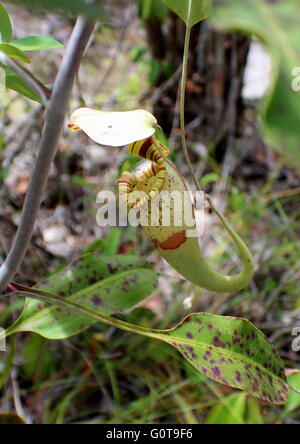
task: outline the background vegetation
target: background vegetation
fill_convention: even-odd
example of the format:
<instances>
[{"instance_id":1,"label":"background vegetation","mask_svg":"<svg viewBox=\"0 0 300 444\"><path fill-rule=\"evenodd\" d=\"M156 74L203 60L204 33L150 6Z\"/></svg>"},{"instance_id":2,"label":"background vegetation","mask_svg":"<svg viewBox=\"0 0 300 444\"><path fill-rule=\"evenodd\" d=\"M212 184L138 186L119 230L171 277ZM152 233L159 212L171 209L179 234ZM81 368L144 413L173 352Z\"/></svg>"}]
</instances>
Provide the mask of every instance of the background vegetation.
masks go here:
<instances>
[{"instance_id":1,"label":"background vegetation","mask_svg":"<svg viewBox=\"0 0 300 444\"><path fill-rule=\"evenodd\" d=\"M161 259L140 231L133 229L102 229L95 224L97 192L102 189L113 189L120 172L131 168L137 162L126 155L126 150L111 149L110 154L82 134L75 138L66 129L59 143L31 245L15 281L32 286L77 258L82 251L94 251L105 255L136 254L150 261L159 275L159 284L147 299L123 316L128 322L159 329L173 326L192 311L243 317L251 320L272 342L289 369L299 368L299 353L292 351L292 328L300 327L299 160L300 96L292 87L292 69L300 65L299 46L300 12L297 0L279 0L272 2L260 0L218 2L209 18L193 28L190 51L186 112L187 132L193 165L203 190L210 193L251 248L254 256L256 272L250 287L238 293L222 296L197 288L185 281ZM60 342L51 341L30 333L22 333L8 338L8 352L0 360L0 422L21 421L51 424L82 422L87 423L122 423L237 424L300 423L300 397L292 392L286 407L274 407L258 401L246 394L218 385L200 376L177 352L166 345L116 330L97 323L84 332ZM69 107L70 112L81 105L117 111L143 107L154 112L170 141L172 158L189 181L180 143L178 94L185 31L182 21L168 10L160 0L115 0L102 3L102 7L87 13L95 17L95 10L100 21L82 61ZM44 108L36 94L26 89L11 74L9 90L1 94L0 153L0 258L2 263L9 250L19 221L43 125ZM14 39L35 35L49 36L66 46L74 25L74 13L87 11L82 1L62 2L25 0L4 3L14 24ZM238 268L238 260L235 251L212 214L206 213L206 229L201 241L205 253L220 271L226 274ZM63 49L30 52L30 70L43 86L43 93L47 98L62 58ZM0 299L0 326L5 328L15 320L25 303L12 295L9 301ZM291 384L300 388L299 373L289 375Z\"/></svg>"}]
</instances>

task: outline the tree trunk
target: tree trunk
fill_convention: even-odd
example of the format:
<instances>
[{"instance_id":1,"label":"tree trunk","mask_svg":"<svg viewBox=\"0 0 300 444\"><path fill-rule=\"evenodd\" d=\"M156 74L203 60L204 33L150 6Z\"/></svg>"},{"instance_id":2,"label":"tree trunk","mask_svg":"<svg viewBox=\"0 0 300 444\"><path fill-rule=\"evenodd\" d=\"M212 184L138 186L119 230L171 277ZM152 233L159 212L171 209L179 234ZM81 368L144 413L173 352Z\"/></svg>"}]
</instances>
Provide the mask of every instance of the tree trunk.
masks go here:
<instances>
[{"instance_id":1,"label":"tree trunk","mask_svg":"<svg viewBox=\"0 0 300 444\"><path fill-rule=\"evenodd\" d=\"M187 134L194 140L201 141L213 147L217 160L221 161L228 147L232 144L239 133L240 125L244 110L244 106L241 98L243 79L250 43L249 38L236 34L227 34L219 32L213 29L205 21L193 27L191 39L187 87L186 116ZM185 25L178 17L172 14L166 23L162 24L157 19L152 19L146 23L146 30L150 49L154 58L162 62L168 62L173 68L175 73L181 65L184 43ZM167 135L178 128L178 97L179 75L174 76L174 83L162 72L155 85L159 92L154 95L154 112Z\"/></svg>"}]
</instances>

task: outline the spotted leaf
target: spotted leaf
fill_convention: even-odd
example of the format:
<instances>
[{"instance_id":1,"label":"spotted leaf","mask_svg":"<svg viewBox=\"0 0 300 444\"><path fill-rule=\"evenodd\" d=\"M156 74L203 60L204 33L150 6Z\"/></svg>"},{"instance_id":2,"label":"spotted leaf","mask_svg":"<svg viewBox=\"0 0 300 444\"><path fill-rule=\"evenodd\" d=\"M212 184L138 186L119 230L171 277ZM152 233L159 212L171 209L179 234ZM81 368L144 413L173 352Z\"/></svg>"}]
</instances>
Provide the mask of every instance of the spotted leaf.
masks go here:
<instances>
[{"instance_id":1,"label":"spotted leaf","mask_svg":"<svg viewBox=\"0 0 300 444\"><path fill-rule=\"evenodd\" d=\"M39 290L53 293L85 307L99 311L105 314L114 314L130 309L146 297L153 291L156 281L156 274L150 269L138 258L134 256L111 256L99 257L93 254L88 254L62 271L53 275L49 279L34 287ZM74 315L70 310L55 306L48 306L41 302L28 298L23 312L13 328L13 332L31 331L50 339L63 339L82 332L96 322L95 320L83 315Z\"/></svg>"},{"instance_id":2,"label":"spotted leaf","mask_svg":"<svg viewBox=\"0 0 300 444\"><path fill-rule=\"evenodd\" d=\"M219 316L201 313L190 315L174 329L164 332L161 339L172 345L198 370L205 376L222 384L247 391L255 397L267 402L280 405L287 401L288 393L288 387L282 362L272 344L267 340L265 336L248 321L243 319Z\"/></svg>"},{"instance_id":3,"label":"spotted leaf","mask_svg":"<svg viewBox=\"0 0 300 444\"><path fill-rule=\"evenodd\" d=\"M271 404L280 405L285 404L288 398L288 385L282 363L275 349L265 336L248 321L244 319L225 317L202 313L190 314L175 328L168 330L158 330L141 327L125 322L77 303L70 299L37 290L33 291L24 287L16 285L13 290L22 296L27 295L31 298L49 302L71 310L76 313L132 333L138 334L165 342L173 346L203 375L222 384L246 391L255 397ZM9 329L9 334L23 330L16 327Z\"/></svg>"}]
</instances>

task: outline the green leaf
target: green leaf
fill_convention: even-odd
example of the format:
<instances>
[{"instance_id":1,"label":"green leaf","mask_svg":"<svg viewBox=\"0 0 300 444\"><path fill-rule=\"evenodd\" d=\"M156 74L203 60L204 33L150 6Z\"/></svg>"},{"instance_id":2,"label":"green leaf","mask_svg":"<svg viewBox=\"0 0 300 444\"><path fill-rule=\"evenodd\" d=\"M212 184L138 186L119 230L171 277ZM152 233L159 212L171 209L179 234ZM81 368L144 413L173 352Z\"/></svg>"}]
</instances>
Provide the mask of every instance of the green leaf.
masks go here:
<instances>
[{"instance_id":1,"label":"green leaf","mask_svg":"<svg viewBox=\"0 0 300 444\"><path fill-rule=\"evenodd\" d=\"M290 389L287 405L285 406L284 413L286 415L295 410L300 408L300 394ZM288 376L288 384L292 386L299 390L300 390L300 372L296 372Z\"/></svg>"},{"instance_id":2,"label":"green leaf","mask_svg":"<svg viewBox=\"0 0 300 444\"><path fill-rule=\"evenodd\" d=\"M37 102L42 103L39 97L28 87L26 83L13 72L10 70L5 68L6 76L6 87L13 90L26 97Z\"/></svg>"},{"instance_id":3,"label":"green leaf","mask_svg":"<svg viewBox=\"0 0 300 444\"><path fill-rule=\"evenodd\" d=\"M103 243L103 250L104 254L109 255L117 254L117 253L119 249L122 237L123 231L118 227L111 227L108 234Z\"/></svg>"},{"instance_id":4,"label":"green leaf","mask_svg":"<svg viewBox=\"0 0 300 444\"><path fill-rule=\"evenodd\" d=\"M212 315L203 313L190 315L180 324L175 328L164 333L164 340L172 345L197 369L205 376L222 384L247 391L255 397L274 404L284 404L288 396L288 387L282 362L274 348L260 331L255 328L249 321L242 319Z\"/></svg>"},{"instance_id":5,"label":"green leaf","mask_svg":"<svg viewBox=\"0 0 300 444\"><path fill-rule=\"evenodd\" d=\"M99 257L95 255L88 254L64 270L54 275L35 288L39 290L54 293L88 308L101 310L103 314L113 314L128 310L145 298L154 290L156 282L156 274L150 269L145 268L145 264L138 258L134 256L113 256ZM28 299L23 312L13 328L13 332L29 331L37 333L44 337L51 339L62 339L67 338L85 330L97 321L82 315L75 315L71 312L56 306L46 306L42 303Z\"/></svg>"},{"instance_id":6,"label":"green leaf","mask_svg":"<svg viewBox=\"0 0 300 444\"><path fill-rule=\"evenodd\" d=\"M17 59L26 63L30 63L31 61L30 59L24 52L17 48L11 45L6 43L2 43L1 45L0 43L0 51L1 51L10 57L13 58Z\"/></svg>"},{"instance_id":7,"label":"green leaf","mask_svg":"<svg viewBox=\"0 0 300 444\"><path fill-rule=\"evenodd\" d=\"M212 408L206 419L205 424L215 424L229 425L243 424L260 425L264 423L260 412L259 402L253 398L248 396L244 393L239 393L226 397L222 398L215 407Z\"/></svg>"},{"instance_id":8,"label":"green leaf","mask_svg":"<svg viewBox=\"0 0 300 444\"><path fill-rule=\"evenodd\" d=\"M209 14L210 0L163 0L167 5L172 10L181 17L181 19L185 22L188 27L190 27L203 20L208 17Z\"/></svg>"},{"instance_id":9,"label":"green leaf","mask_svg":"<svg viewBox=\"0 0 300 444\"><path fill-rule=\"evenodd\" d=\"M299 50L300 32L300 3L293 0L288 0L277 2L271 2L264 0L249 0L245 1L235 0L220 0L211 17L213 25L225 31L236 31L257 36L269 48L273 61L273 73L272 84L268 96L261 105L261 114L263 127L265 134L276 149L281 151L294 165L295 159L300 165L300 141L299 137L300 117L300 91L293 90L293 82L297 83L297 77L293 73L296 67L300 67L300 54Z\"/></svg>"},{"instance_id":10,"label":"green leaf","mask_svg":"<svg viewBox=\"0 0 300 444\"><path fill-rule=\"evenodd\" d=\"M202 187L209 184L213 183L217 183L219 181L220 177L217 173L208 173L204 175L199 182Z\"/></svg>"},{"instance_id":11,"label":"green leaf","mask_svg":"<svg viewBox=\"0 0 300 444\"><path fill-rule=\"evenodd\" d=\"M103 6L98 4L92 4L83 0L63 0L65 1L57 0L7 0L7 2L24 6L35 9L39 11L43 10L48 11L54 11L60 13L64 15L67 13L73 15L73 16L84 15L93 19L104 19L107 15L104 10Z\"/></svg>"},{"instance_id":12,"label":"green leaf","mask_svg":"<svg viewBox=\"0 0 300 444\"><path fill-rule=\"evenodd\" d=\"M46 339L38 335L29 335L29 336L25 343L22 344L21 356L22 362L22 367L20 371L23 380L24 377L27 380L32 380L36 377L38 372L39 381L49 379L53 375L56 370L55 363L55 358L50 347Z\"/></svg>"},{"instance_id":13,"label":"green leaf","mask_svg":"<svg viewBox=\"0 0 300 444\"><path fill-rule=\"evenodd\" d=\"M8 14L6 10L3 5L0 4L0 31L2 39L2 41L6 43L10 41L12 37L12 25Z\"/></svg>"},{"instance_id":14,"label":"green leaf","mask_svg":"<svg viewBox=\"0 0 300 444\"><path fill-rule=\"evenodd\" d=\"M206 419L205 424L212 425L212 424L229 425L245 424L244 418L246 410L246 397L245 393L239 393L230 396L221 400L216 407L213 408Z\"/></svg>"},{"instance_id":15,"label":"green leaf","mask_svg":"<svg viewBox=\"0 0 300 444\"><path fill-rule=\"evenodd\" d=\"M139 9L139 16L140 16L142 20L158 19L163 22L167 17L168 15L168 8L163 4L162 4L161 0L137 0L138 5Z\"/></svg>"},{"instance_id":16,"label":"green leaf","mask_svg":"<svg viewBox=\"0 0 300 444\"><path fill-rule=\"evenodd\" d=\"M251 397L247 400L246 422L246 424L255 425L263 425L264 423L263 417L262 417L260 405L258 401Z\"/></svg>"},{"instance_id":17,"label":"green leaf","mask_svg":"<svg viewBox=\"0 0 300 444\"><path fill-rule=\"evenodd\" d=\"M59 324L62 312L57 309L56 305L69 309L83 315L81 323L91 323L91 319L99 321L111 326L165 342L173 346L203 375L217 382L246 391L257 398L275 405L283 405L288 399L288 387L282 363L275 349L260 331L255 328L249 321L238 318L225 317L203 313L190 314L175 328L168 330L156 330L133 325L74 302L71 298L66 298L37 290L30 289L16 284L11 284L10 288L21 296L49 302L55 305L46 309L46 321L43 328L30 327L29 331L38 331L39 334L46 335L55 331L54 337L59 338L67 337L71 334L65 330L69 323L73 323L72 335L77 329L73 327L79 316L70 315L64 326ZM0 335L0 339L18 331L26 330L26 319L23 325L19 322ZM88 305L101 306L108 311L105 305L109 302L109 298L96 304L91 300L94 289L89 294ZM33 325L39 322L42 307L34 307L41 311L35 311L31 317ZM86 328L86 324L78 325L79 332ZM107 288L113 288L113 283L111 282ZM52 313L52 319L47 315Z\"/></svg>"},{"instance_id":18,"label":"green leaf","mask_svg":"<svg viewBox=\"0 0 300 444\"><path fill-rule=\"evenodd\" d=\"M53 49L63 48L64 46L59 42L49 37L39 36L27 36L29 37L22 38L9 43L13 46L23 51L48 50Z\"/></svg>"}]
</instances>

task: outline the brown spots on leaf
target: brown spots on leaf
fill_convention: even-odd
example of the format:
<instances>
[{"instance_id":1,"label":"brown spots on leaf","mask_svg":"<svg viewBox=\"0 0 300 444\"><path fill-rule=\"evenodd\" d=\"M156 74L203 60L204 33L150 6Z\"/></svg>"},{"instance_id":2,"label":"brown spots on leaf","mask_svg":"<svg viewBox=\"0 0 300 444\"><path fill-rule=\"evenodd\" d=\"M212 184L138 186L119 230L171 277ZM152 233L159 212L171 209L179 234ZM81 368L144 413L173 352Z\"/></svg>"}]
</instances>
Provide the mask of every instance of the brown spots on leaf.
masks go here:
<instances>
[{"instance_id":1,"label":"brown spots on leaf","mask_svg":"<svg viewBox=\"0 0 300 444\"><path fill-rule=\"evenodd\" d=\"M219 380L221 382L225 385L228 385L226 386L230 385L229 381L223 377L220 377Z\"/></svg>"},{"instance_id":2,"label":"brown spots on leaf","mask_svg":"<svg viewBox=\"0 0 300 444\"><path fill-rule=\"evenodd\" d=\"M74 283L73 282L69 282L68 286L69 292L72 292L74 288Z\"/></svg>"},{"instance_id":3,"label":"brown spots on leaf","mask_svg":"<svg viewBox=\"0 0 300 444\"><path fill-rule=\"evenodd\" d=\"M268 395L266 391L264 389L261 394L265 401L266 400L268 399Z\"/></svg>"},{"instance_id":4,"label":"brown spots on leaf","mask_svg":"<svg viewBox=\"0 0 300 444\"><path fill-rule=\"evenodd\" d=\"M255 394L256 393L259 391L259 383L257 379L254 379L254 381L252 385L252 390Z\"/></svg>"},{"instance_id":5,"label":"brown spots on leaf","mask_svg":"<svg viewBox=\"0 0 300 444\"><path fill-rule=\"evenodd\" d=\"M92 298L92 301L93 305L98 306L102 305L102 299L96 294L94 294Z\"/></svg>"},{"instance_id":6,"label":"brown spots on leaf","mask_svg":"<svg viewBox=\"0 0 300 444\"><path fill-rule=\"evenodd\" d=\"M259 367L255 367L256 372L258 377L261 378L263 378L264 374L263 376L263 373ZM273 384L272 377L271 379L271 380Z\"/></svg>"},{"instance_id":7,"label":"brown spots on leaf","mask_svg":"<svg viewBox=\"0 0 300 444\"><path fill-rule=\"evenodd\" d=\"M193 339L194 338L192 333L188 332L187 334L186 332L186 337L190 339Z\"/></svg>"},{"instance_id":8,"label":"brown spots on leaf","mask_svg":"<svg viewBox=\"0 0 300 444\"><path fill-rule=\"evenodd\" d=\"M219 378L221 376L221 372L219 368L217 367L213 367L212 369L212 373L214 377Z\"/></svg>"},{"instance_id":9,"label":"brown spots on leaf","mask_svg":"<svg viewBox=\"0 0 300 444\"><path fill-rule=\"evenodd\" d=\"M123 290L126 294L129 290L130 284L128 280L124 280L121 285L122 292Z\"/></svg>"},{"instance_id":10,"label":"brown spots on leaf","mask_svg":"<svg viewBox=\"0 0 300 444\"><path fill-rule=\"evenodd\" d=\"M203 357L204 360L207 361L208 361L208 360L211 356L212 355L210 351L206 351Z\"/></svg>"},{"instance_id":11,"label":"brown spots on leaf","mask_svg":"<svg viewBox=\"0 0 300 444\"><path fill-rule=\"evenodd\" d=\"M137 283L138 279L138 275L137 274L133 274L130 278L130 280L129 278L130 283L134 284Z\"/></svg>"},{"instance_id":12,"label":"brown spots on leaf","mask_svg":"<svg viewBox=\"0 0 300 444\"><path fill-rule=\"evenodd\" d=\"M281 395L282 394L279 394L278 399L279 402L283 404L286 403L287 399L286 397Z\"/></svg>"},{"instance_id":13,"label":"brown spots on leaf","mask_svg":"<svg viewBox=\"0 0 300 444\"><path fill-rule=\"evenodd\" d=\"M242 377L240 372L238 371L236 371L236 375L235 378L238 383L241 383L242 381Z\"/></svg>"},{"instance_id":14,"label":"brown spots on leaf","mask_svg":"<svg viewBox=\"0 0 300 444\"><path fill-rule=\"evenodd\" d=\"M196 360L197 358L197 356L195 352L193 347L191 346L189 346L185 345L184 347L187 352L187 356L186 354L187 359Z\"/></svg>"},{"instance_id":15,"label":"brown spots on leaf","mask_svg":"<svg viewBox=\"0 0 300 444\"><path fill-rule=\"evenodd\" d=\"M221 341L220 336L215 336L213 339L213 344L215 347L224 349L227 348L227 344Z\"/></svg>"},{"instance_id":16,"label":"brown spots on leaf","mask_svg":"<svg viewBox=\"0 0 300 444\"><path fill-rule=\"evenodd\" d=\"M239 334L238 330L234 330L234 333L232 339L232 343L236 345L236 344L240 344L242 343L242 339L240 335ZM241 345L240 345L241 347L243 346Z\"/></svg>"},{"instance_id":17,"label":"brown spots on leaf","mask_svg":"<svg viewBox=\"0 0 300 444\"><path fill-rule=\"evenodd\" d=\"M126 294L129 290L130 286L136 283L137 283L138 279L138 275L137 274L133 274L132 276L126 279L122 282L121 287L122 291L126 292Z\"/></svg>"},{"instance_id":18,"label":"brown spots on leaf","mask_svg":"<svg viewBox=\"0 0 300 444\"><path fill-rule=\"evenodd\" d=\"M164 250L174 250L180 247L186 240L187 239L185 230L178 233L176 233L171 236L164 242L158 244L159 247Z\"/></svg>"},{"instance_id":19,"label":"brown spots on leaf","mask_svg":"<svg viewBox=\"0 0 300 444\"><path fill-rule=\"evenodd\" d=\"M115 274L118 270L118 268L113 266L112 264L108 263L107 266L108 270L110 274Z\"/></svg>"}]
</instances>

